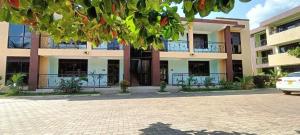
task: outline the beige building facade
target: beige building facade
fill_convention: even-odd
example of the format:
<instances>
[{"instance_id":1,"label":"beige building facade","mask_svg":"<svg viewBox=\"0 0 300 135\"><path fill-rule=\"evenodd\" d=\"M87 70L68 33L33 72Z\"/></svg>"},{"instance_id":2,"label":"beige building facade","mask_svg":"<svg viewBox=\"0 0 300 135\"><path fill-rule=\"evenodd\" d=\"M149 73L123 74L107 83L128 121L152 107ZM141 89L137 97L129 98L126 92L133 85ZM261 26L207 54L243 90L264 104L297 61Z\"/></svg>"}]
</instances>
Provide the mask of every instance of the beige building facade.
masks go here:
<instances>
[{"instance_id":1,"label":"beige building facade","mask_svg":"<svg viewBox=\"0 0 300 135\"><path fill-rule=\"evenodd\" d=\"M252 54L253 68L256 74L266 73L270 73L270 70L277 70L287 72L291 72L300 71L300 59L290 55L287 53L289 49L290 50L300 46L300 6L285 12L272 18L266 20L260 24L260 27L255 29L251 31L251 39Z\"/></svg>"},{"instance_id":2,"label":"beige building facade","mask_svg":"<svg viewBox=\"0 0 300 135\"><path fill-rule=\"evenodd\" d=\"M0 76L2 76L2 83L4 83L11 77L13 73L22 72L26 74L24 83L28 84L30 90L49 88L55 88L62 79L68 79L72 77L85 76L89 79L82 85L89 87L95 85L98 87L106 87L115 86L122 80L128 80L132 86L140 86L159 85L160 81L164 81L171 85L177 85L180 81L184 81L192 75L197 79L194 85L202 85L206 77L212 78L214 83L218 83L222 80L234 80L238 77L253 75L251 59L251 55L249 20L225 18L218 18L214 19L196 19L186 27L185 34L181 36L179 41L173 41L165 40L163 50L145 50L145 51L134 49L129 46L123 46L118 44L115 40L110 42L104 43L94 48L90 43L77 41L63 42L56 44L46 35L35 34L28 31L27 27L23 25L17 25L4 22L0 22ZM181 19L185 24L185 18Z\"/></svg>"}]
</instances>

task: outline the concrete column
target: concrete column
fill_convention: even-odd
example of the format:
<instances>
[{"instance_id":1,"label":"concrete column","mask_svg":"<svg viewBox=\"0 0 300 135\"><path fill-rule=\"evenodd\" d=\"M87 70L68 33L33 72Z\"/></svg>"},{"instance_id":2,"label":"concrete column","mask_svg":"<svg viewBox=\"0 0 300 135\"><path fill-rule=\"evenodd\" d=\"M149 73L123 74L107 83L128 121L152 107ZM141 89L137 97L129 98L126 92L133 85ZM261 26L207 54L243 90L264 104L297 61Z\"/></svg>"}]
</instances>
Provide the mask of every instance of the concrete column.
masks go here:
<instances>
[{"instance_id":1,"label":"concrete column","mask_svg":"<svg viewBox=\"0 0 300 135\"><path fill-rule=\"evenodd\" d=\"M29 86L29 90L36 90L38 87L39 68L39 58L38 51L40 43L40 34L34 33L32 33L31 40L31 44L30 57L29 74L29 80L28 82Z\"/></svg>"},{"instance_id":2,"label":"concrete column","mask_svg":"<svg viewBox=\"0 0 300 135\"><path fill-rule=\"evenodd\" d=\"M194 53L193 37L194 32L193 34L193 22L190 22L188 25L188 39L189 51L191 54Z\"/></svg>"},{"instance_id":3,"label":"concrete column","mask_svg":"<svg viewBox=\"0 0 300 135\"><path fill-rule=\"evenodd\" d=\"M226 26L225 30L224 28L224 33L225 45L227 56L226 63L226 67L227 79L228 81L232 81L233 79L233 69L232 65L233 67L232 62L232 50L231 37L230 26Z\"/></svg>"},{"instance_id":4,"label":"concrete column","mask_svg":"<svg viewBox=\"0 0 300 135\"><path fill-rule=\"evenodd\" d=\"M124 80L131 82L130 81L130 58L131 60L130 51L130 46L128 45L127 44L124 48L124 52L123 50L124 54Z\"/></svg>"},{"instance_id":5,"label":"concrete column","mask_svg":"<svg viewBox=\"0 0 300 135\"><path fill-rule=\"evenodd\" d=\"M5 83L6 71L7 57L5 56L1 56L0 54L0 75L2 78L2 80L0 80L0 85L4 85Z\"/></svg>"},{"instance_id":6,"label":"concrete column","mask_svg":"<svg viewBox=\"0 0 300 135\"><path fill-rule=\"evenodd\" d=\"M92 46L93 46L91 42L87 42L87 51L92 51Z\"/></svg>"},{"instance_id":7,"label":"concrete column","mask_svg":"<svg viewBox=\"0 0 300 135\"><path fill-rule=\"evenodd\" d=\"M151 72L152 84L154 86L159 86L160 84L160 58L159 51L157 50L152 49L152 61L151 66L152 74Z\"/></svg>"}]
</instances>

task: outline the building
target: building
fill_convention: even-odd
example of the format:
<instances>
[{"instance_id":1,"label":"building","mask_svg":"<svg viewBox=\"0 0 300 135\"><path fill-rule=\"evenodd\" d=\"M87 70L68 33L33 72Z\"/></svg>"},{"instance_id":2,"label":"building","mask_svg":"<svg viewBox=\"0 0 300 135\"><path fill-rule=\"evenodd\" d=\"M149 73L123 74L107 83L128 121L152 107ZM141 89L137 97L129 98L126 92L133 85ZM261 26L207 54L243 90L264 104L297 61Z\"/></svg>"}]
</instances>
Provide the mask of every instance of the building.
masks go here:
<instances>
[{"instance_id":1,"label":"building","mask_svg":"<svg viewBox=\"0 0 300 135\"><path fill-rule=\"evenodd\" d=\"M266 20L261 23L259 28L257 28L251 31L251 44L253 53L252 54L253 68L256 74L264 73L268 73L272 70L277 69L278 71L289 72L300 71L300 59L293 56L288 55L287 51L294 48L300 46L300 26L300 10L300 6L295 8L276 16Z\"/></svg>"},{"instance_id":2,"label":"building","mask_svg":"<svg viewBox=\"0 0 300 135\"><path fill-rule=\"evenodd\" d=\"M39 35L28 32L27 27L22 25L17 25L0 22L0 75L4 78L2 83L10 77L14 72L25 72L27 76L25 80L31 90L39 88L55 88L62 78L69 78L72 76L84 76L88 78L88 82L84 82L83 86L90 87L88 86L105 87L112 86L118 84L120 80L129 80L132 86L140 86L159 85L161 81L165 81L170 85L175 85L193 75L197 81L193 85L202 85L205 78L209 77L212 78L214 83L218 83L221 80L233 80L237 77L252 75L250 40L249 20L225 18L210 19L195 19L186 29L184 36L180 37L180 41L165 41L165 49L161 51L151 50L151 49L144 51L134 49L129 46L123 46L114 41L102 44L98 47L92 47L90 43L82 42L62 42L58 45L55 45L50 38L44 35ZM183 23L186 20L182 19Z\"/></svg>"}]
</instances>

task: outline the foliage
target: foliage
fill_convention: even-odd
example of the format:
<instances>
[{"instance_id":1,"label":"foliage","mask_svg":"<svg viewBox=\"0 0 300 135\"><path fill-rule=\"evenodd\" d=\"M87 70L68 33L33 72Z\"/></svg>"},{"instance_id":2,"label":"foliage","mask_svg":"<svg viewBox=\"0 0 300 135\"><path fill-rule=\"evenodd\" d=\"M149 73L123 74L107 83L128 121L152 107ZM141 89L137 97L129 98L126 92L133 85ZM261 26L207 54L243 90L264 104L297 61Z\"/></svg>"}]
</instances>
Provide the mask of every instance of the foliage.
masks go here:
<instances>
[{"instance_id":1,"label":"foliage","mask_svg":"<svg viewBox=\"0 0 300 135\"><path fill-rule=\"evenodd\" d=\"M83 82L83 81L87 81L87 78L85 77L72 77L69 79L70 78L66 79L61 79L57 90L59 92L72 94L70 93L76 93L80 91L81 90L81 86Z\"/></svg>"},{"instance_id":2,"label":"foliage","mask_svg":"<svg viewBox=\"0 0 300 135\"><path fill-rule=\"evenodd\" d=\"M238 89L236 85L231 81L221 80L220 83L220 89L230 90L234 89Z\"/></svg>"},{"instance_id":3,"label":"foliage","mask_svg":"<svg viewBox=\"0 0 300 135\"><path fill-rule=\"evenodd\" d=\"M161 81L160 84L160 88L159 92L166 92L166 89L165 91L167 84L165 81Z\"/></svg>"},{"instance_id":4,"label":"foliage","mask_svg":"<svg viewBox=\"0 0 300 135\"><path fill-rule=\"evenodd\" d=\"M182 80L181 80L177 83L183 88L181 89L186 91L191 90L192 84L196 82L196 78L195 80L193 75L192 75L188 77L186 81Z\"/></svg>"},{"instance_id":5,"label":"foliage","mask_svg":"<svg viewBox=\"0 0 300 135\"><path fill-rule=\"evenodd\" d=\"M7 81L7 86L8 84L9 88L10 89L6 90L6 95L9 96L18 95L22 90L23 84L23 80L25 76L25 74L23 73L14 73L11 78Z\"/></svg>"},{"instance_id":6,"label":"foliage","mask_svg":"<svg viewBox=\"0 0 300 135\"><path fill-rule=\"evenodd\" d=\"M267 87L270 81L270 76L264 75L256 75L258 76L253 76L253 83L255 84L256 88L263 88Z\"/></svg>"},{"instance_id":7,"label":"foliage","mask_svg":"<svg viewBox=\"0 0 300 135\"><path fill-rule=\"evenodd\" d=\"M280 70L271 70L270 73L270 81L269 86L271 87L275 87L276 85L277 80L282 77L287 76L288 73L284 72L283 72Z\"/></svg>"},{"instance_id":8,"label":"foliage","mask_svg":"<svg viewBox=\"0 0 300 135\"><path fill-rule=\"evenodd\" d=\"M242 78L237 77L239 78L237 78L239 82L239 84L241 89L246 89L244 90L252 89L254 87L253 78L252 76L246 76Z\"/></svg>"},{"instance_id":9,"label":"foliage","mask_svg":"<svg viewBox=\"0 0 300 135\"><path fill-rule=\"evenodd\" d=\"M212 81L213 81L213 78L207 77L206 77L204 81L204 85L207 89L208 88L213 85L214 85Z\"/></svg>"},{"instance_id":10,"label":"foliage","mask_svg":"<svg viewBox=\"0 0 300 135\"><path fill-rule=\"evenodd\" d=\"M288 50L288 54L292 56L294 56L298 58L300 58L300 47L296 47L295 49Z\"/></svg>"},{"instance_id":11,"label":"foliage","mask_svg":"<svg viewBox=\"0 0 300 135\"><path fill-rule=\"evenodd\" d=\"M127 80L122 80L120 83L121 92L124 93L128 93L128 91L127 90L130 85L130 82L126 81Z\"/></svg>"},{"instance_id":12,"label":"foliage","mask_svg":"<svg viewBox=\"0 0 300 135\"><path fill-rule=\"evenodd\" d=\"M210 14L210 12L221 12L228 13L234 6L235 0L0 0L0 21L6 21L11 23L24 24L28 25L35 31L51 36L55 42L75 40L89 41L98 46L101 42L110 41L115 38L118 39L119 43L126 45L132 45L136 48L148 49L150 44L156 49L163 48L162 39L168 39L177 40L184 31L184 24L181 23L181 18L177 12L178 4L183 3L182 6L183 11L188 22L192 21L195 15L199 14L202 18ZM251 0L239 0L242 2L247 2Z\"/></svg>"}]
</instances>

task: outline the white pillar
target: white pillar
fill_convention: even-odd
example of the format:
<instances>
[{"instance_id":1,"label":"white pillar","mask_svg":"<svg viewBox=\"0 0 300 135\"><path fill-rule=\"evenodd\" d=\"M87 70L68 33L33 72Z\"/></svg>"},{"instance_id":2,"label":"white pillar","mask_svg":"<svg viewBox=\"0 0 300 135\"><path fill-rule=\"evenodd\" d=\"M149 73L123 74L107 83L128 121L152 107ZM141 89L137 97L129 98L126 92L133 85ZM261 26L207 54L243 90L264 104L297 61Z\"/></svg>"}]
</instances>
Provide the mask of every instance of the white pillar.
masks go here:
<instances>
[{"instance_id":1,"label":"white pillar","mask_svg":"<svg viewBox=\"0 0 300 135\"><path fill-rule=\"evenodd\" d=\"M188 25L188 39L189 47L189 51L191 54L194 53L193 37L193 22L190 22Z\"/></svg>"}]
</instances>

